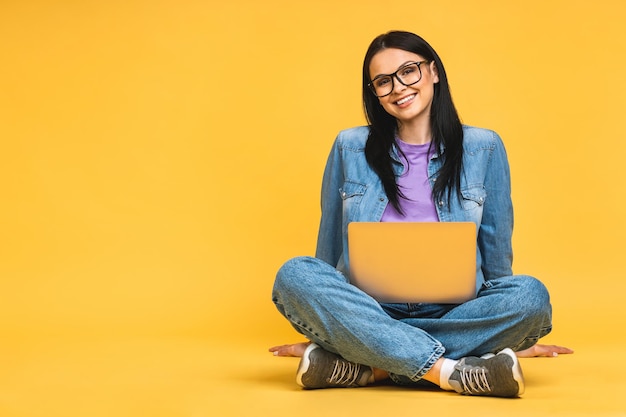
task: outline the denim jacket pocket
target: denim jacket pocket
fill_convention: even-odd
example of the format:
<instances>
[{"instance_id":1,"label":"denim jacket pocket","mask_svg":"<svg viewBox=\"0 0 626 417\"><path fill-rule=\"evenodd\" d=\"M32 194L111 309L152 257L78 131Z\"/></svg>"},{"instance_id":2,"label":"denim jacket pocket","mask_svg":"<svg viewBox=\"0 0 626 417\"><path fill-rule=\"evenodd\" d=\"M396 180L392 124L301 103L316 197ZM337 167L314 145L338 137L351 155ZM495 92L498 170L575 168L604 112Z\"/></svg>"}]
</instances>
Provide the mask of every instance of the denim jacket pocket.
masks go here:
<instances>
[{"instance_id":1,"label":"denim jacket pocket","mask_svg":"<svg viewBox=\"0 0 626 417\"><path fill-rule=\"evenodd\" d=\"M362 184L350 181L345 181L343 185L339 190L341 198L345 201L345 200L356 197L363 196L366 190L366 186Z\"/></svg>"},{"instance_id":2,"label":"denim jacket pocket","mask_svg":"<svg viewBox=\"0 0 626 417\"><path fill-rule=\"evenodd\" d=\"M339 190L340 195L343 202L343 222L344 226L358 217L359 207L368 186L362 184L350 181L345 181L343 185Z\"/></svg>"},{"instance_id":3,"label":"denim jacket pocket","mask_svg":"<svg viewBox=\"0 0 626 417\"><path fill-rule=\"evenodd\" d=\"M480 207L484 204L486 196L486 192L483 186L473 186L472 187L468 187L461 190L462 198L462 205L464 210L472 210Z\"/></svg>"}]
</instances>

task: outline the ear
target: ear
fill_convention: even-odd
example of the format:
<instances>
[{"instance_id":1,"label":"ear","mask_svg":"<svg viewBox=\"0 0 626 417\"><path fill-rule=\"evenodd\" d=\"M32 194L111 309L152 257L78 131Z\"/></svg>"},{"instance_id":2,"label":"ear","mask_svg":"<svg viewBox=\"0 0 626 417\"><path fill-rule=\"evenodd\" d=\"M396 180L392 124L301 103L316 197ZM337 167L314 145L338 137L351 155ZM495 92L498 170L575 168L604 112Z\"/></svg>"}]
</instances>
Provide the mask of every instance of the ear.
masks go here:
<instances>
[{"instance_id":1,"label":"ear","mask_svg":"<svg viewBox=\"0 0 626 417\"><path fill-rule=\"evenodd\" d=\"M433 76L433 83L435 83L435 84L439 82L439 77L437 68L434 61L431 61L429 65L429 67Z\"/></svg>"}]
</instances>

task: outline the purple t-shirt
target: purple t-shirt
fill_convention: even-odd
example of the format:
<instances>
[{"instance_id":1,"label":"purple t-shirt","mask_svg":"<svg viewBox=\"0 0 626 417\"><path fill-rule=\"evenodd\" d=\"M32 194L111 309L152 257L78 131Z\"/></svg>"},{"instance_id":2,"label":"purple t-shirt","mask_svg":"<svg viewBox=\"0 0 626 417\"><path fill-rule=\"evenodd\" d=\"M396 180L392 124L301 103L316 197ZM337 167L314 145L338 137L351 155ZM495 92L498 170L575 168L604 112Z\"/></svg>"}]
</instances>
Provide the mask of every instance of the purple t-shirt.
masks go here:
<instances>
[{"instance_id":1,"label":"purple t-shirt","mask_svg":"<svg viewBox=\"0 0 626 417\"><path fill-rule=\"evenodd\" d=\"M381 221L386 222L411 221L416 222L439 222L437 212L432 197L432 190L428 178L428 162L433 153L432 148L430 153L428 152L430 144L417 145L404 142L398 138L396 138L397 145L404 154L407 159L402 161L405 168L403 173L397 180L399 188L405 198L400 198L400 205L405 215L400 214L391 204L388 204L383 214Z\"/></svg>"}]
</instances>

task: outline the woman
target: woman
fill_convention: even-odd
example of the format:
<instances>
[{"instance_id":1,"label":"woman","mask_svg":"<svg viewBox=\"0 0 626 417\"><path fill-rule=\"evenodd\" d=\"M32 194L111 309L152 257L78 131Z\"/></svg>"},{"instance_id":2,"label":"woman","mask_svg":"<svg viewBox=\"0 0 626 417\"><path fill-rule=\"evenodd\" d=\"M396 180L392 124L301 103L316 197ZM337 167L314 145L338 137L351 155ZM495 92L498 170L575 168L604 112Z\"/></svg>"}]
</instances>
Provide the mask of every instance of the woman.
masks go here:
<instances>
[{"instance_id":1,"label":"woman","mask_svg":"<svg viewBox=\"0 0 626 417\"><path fill-rule=\"evenodd\" d=\"M353 387L365 385L388 378L399 385L418 385L423 380L463 394L516 397L524 392L524 383L518 356L552 356L573 352L565 347L537 345L537 340L551 331L551 309L548 292L542 283L532 277L513 274L511 241L513 222L508 161L502 141L495 132L462 125L453 104L444 67L438 55L426 41L412 33L395 31L378 36L369 47L363 64L363 101L369 125L340 132L328 159L322 183L322 214L315 258L301 257L288 261L278 272L272 298L279 311L311 342L269 348L277 356L302 356L296 381L305 388ZM351 284L347 246L347 223L360 221L473 221L477 227L477 297L463 304L381 304Z\"/></svg>"}]
</instances>

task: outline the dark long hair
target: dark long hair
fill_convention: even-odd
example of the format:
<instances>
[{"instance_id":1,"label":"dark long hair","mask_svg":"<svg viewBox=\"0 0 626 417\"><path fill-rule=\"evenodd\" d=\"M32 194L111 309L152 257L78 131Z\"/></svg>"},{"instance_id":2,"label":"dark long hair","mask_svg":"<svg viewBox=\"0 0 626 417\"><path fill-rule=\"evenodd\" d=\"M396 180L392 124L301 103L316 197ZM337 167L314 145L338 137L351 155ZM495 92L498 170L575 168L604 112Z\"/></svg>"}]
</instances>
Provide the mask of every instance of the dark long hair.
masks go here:
<instances>
[{"instance_id":1,"label":"dark long hair","mask_svg":"<svg viewBox=\"0 0 626 417\"><path fill-rule=\"evenodd\" d=\"M365 150L366 160L381 179L386 195L394 207L400 212L399 200L402 194L397 185L393 167L396 162L392 157L391 152L397 129L397 120L386 112L368 86L371 80L369 70L372 58L383 49L394 48L414 53L435 64L440 81L434 85L434 94L430 117L431 128L433 136L431 144L436 152L444 147L443 164L438 173L432 191L433 201L438 202L447 199L448 204L453 193L460 197L460 183L463 154L463 134L462 125L452 99L444 66L435 50L421 37L413 33L401 31L392 31L374 38L367 51L363 65L363 82L362 89L364 108L370 131Z\"/></svg>"}]
</instances>

